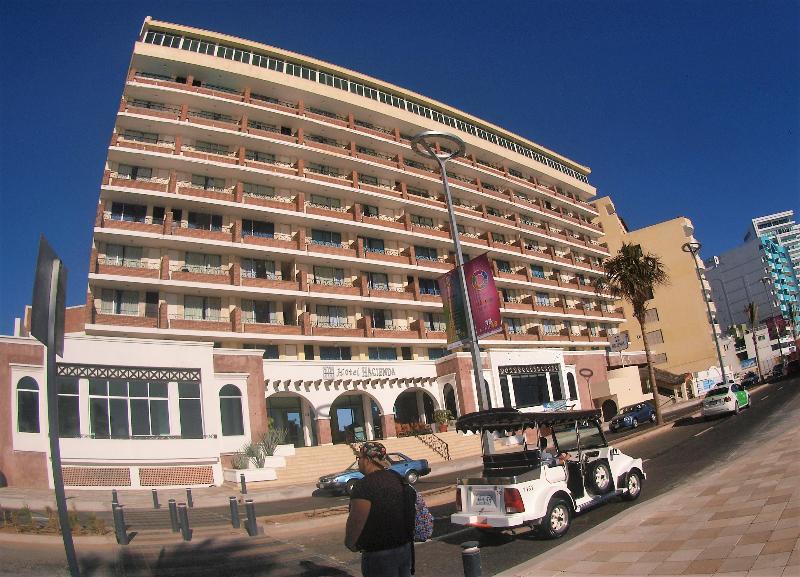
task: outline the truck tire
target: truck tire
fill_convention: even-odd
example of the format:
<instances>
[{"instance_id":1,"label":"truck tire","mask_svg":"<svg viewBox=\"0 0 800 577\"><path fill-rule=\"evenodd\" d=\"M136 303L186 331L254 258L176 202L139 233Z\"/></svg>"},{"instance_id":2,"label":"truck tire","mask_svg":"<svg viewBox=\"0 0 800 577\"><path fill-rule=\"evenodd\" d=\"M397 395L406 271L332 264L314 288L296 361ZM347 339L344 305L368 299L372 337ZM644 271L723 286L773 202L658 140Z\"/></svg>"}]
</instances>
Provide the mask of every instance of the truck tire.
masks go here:
<instances>
[{"instance_id":1,"label":"truck tire","mask_svg":"<svg viewBox=\"0 0 800 577\"><path fill-rule=\"evenodd\" d=\"M586 484L589 491L593 494L598 495L602 495L610 492L613 488L612 476L610 468L607 462L602 458L591 463L587 472Z\"/></svg>"},{"instance_id":2,"label":"truck tire","mask_svg":"<svg viewBox=\"0 0 800 577\"><path fill-rule=\"evenodd\" d=\"M546 539L557 539L566 534L570 527L572 514L571 505L564 499L560 497L554 497L549 502L546 515L539 526L539 532L540 536Z\"/></svg>"},{"instance_id":3,"label":"truck tire","mask_svg":"<svg viewBox=\"0 0 800 577\"><path fill-rule=\"evenodd\" d=\"M625 491L621 496L623 500L630 501L634 501L640 496L642 488L642 475L636 470L631 470L627 475Z\"/></svg>"}]
</instances>

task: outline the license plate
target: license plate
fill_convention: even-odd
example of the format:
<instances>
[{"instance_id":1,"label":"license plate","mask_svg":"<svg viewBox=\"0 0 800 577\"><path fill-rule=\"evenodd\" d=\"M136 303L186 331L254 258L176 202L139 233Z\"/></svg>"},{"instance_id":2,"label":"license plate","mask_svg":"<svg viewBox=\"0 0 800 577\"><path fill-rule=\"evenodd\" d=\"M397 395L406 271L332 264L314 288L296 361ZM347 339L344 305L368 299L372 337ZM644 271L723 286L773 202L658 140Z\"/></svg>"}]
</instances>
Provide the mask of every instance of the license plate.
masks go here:
<instances>
[{"instance_id":1,"label":"license plate","mask_svg":"<svg viewBox=\"0 0 800 577\"><path fill-rule=\"evenodd\" d=\"M475 494L475 506L495 506L495 496L494 492L480 492Z\"/></svg>"}]
</instances>

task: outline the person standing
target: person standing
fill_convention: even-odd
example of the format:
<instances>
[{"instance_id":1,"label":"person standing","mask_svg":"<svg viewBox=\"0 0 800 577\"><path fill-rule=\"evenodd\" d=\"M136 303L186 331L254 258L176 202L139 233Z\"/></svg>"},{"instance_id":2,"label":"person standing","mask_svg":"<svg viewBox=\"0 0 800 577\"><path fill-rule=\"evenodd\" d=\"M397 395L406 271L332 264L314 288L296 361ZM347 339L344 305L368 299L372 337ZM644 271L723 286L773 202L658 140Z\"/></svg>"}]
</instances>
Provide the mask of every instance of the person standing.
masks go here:
<instances>
[{"instance_id":1,"label":"person standing","mask_svg":"<svg viewBox=\"0 0 800 577\"><path fill-rule=\"evenodd\" d=\"M407 485L399 474L389 469L390 464L387 458L385 445L375 442L367 442L361 446L358 456L358 468L366 476L355 485L351 495L350 510L346 525L345 545L349 550L362 552L361 568L363 577L410 577L413 573L413 556L414 500L410 499Z\"/></svg>"}]
</instances>

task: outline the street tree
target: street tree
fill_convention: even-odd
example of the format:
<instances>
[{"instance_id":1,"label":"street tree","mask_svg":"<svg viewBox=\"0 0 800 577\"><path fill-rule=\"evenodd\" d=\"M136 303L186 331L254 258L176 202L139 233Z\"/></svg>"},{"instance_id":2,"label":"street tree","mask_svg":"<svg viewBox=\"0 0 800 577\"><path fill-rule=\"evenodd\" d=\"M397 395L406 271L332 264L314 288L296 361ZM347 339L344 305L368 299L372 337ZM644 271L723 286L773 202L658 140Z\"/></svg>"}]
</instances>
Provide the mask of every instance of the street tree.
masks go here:
<instances>
[{"instance_id":1,"label":"street tree","mask_svg":"<svg viewBox=\"0 0 800 577\"><path fill-rule=\"evenodd\" d=\"M645 254L639 244L623 243L617 255L605 261L606 274L598 288L609 290L616 296L631 303L634 315L640 326L645 351L653 397L657 423L663 424L653 364L645 327L645 315L647 302L654 298L653 293L655 287L668 284L669 279L665 267L658 256L650 253Z\"/></svg>"}]
</instances>

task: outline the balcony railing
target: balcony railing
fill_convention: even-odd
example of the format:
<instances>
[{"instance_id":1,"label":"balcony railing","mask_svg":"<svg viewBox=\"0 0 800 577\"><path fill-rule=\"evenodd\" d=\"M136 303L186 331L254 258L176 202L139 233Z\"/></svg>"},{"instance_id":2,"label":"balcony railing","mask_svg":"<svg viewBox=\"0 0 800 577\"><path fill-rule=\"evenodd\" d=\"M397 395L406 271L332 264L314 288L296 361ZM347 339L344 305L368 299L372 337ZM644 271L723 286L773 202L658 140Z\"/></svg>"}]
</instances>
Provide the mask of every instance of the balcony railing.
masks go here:
<instances>
[{"instance_id":1,"label":"balcony railing","mask_svg":"<svg viewBox=\"0 0 800 577\"><path fill-rule=\"evenodd\" d=\"M181 272L199 274L218 276L228 275L229 267L225 266L190 265L184 264L182 265L171 265L169 269L173 272Z\"/></svg>"},{"instance_id":2,"label":"balcony railing","mask_svg":"<svg viewBox=\"0 0 800 577\"><path fill-rule=\"evenodd\" d=\"M155 270L159 269L159 264L146 261L139 259L101 257L97 259L98 264L108 266L115 266L134 269L146 269Z\"/></svg>"},{"instance_id":3,"label":"balcony railing","mask_svg":"<svg viewBox=\"0 0 800 577\"><path fill-rule=\"evenodd\" d=\"M350 329L354 328L352 323L347 322L331 321L315 321L311 326L320 328L343 329Z\"/></svg>"},{"instance_id":4,"label":"balcony railing","mask_svg":"<svg viewBox=\"0 0 800 577\"><path fill-rule=\"evenodd\" d=\"M263 273L260 275L256 272L258 271L242 269L241 272L241 278L259 279L270 280L283 280L281 273Z\"/></svg>"}]
</instances>

